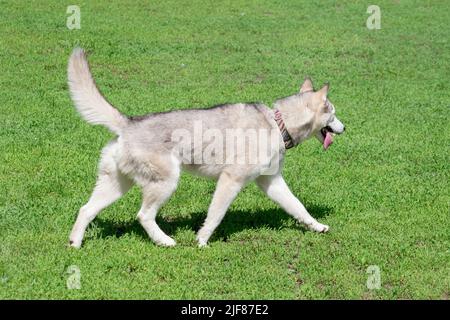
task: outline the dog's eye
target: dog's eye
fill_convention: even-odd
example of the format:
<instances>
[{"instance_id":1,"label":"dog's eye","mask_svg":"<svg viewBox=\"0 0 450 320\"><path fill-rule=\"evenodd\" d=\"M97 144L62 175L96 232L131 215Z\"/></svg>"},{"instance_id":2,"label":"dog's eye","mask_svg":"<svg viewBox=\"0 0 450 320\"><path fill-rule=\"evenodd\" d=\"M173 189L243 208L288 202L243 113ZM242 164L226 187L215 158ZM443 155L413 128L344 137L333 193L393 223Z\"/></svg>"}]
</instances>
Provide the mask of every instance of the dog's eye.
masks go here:
<instances>
[{"instance_id":1,"label":"dog's eye","mask_svg":"<svg viewBox=\"0 0 450 320\"><path fill-rule=\"evenodd\" d=\"M332 110L332 106L330 102L328 101L330 100L326 100L325 103L325 108L326 112L331 113L333 109Z\"/></svg>"}]
</instances>

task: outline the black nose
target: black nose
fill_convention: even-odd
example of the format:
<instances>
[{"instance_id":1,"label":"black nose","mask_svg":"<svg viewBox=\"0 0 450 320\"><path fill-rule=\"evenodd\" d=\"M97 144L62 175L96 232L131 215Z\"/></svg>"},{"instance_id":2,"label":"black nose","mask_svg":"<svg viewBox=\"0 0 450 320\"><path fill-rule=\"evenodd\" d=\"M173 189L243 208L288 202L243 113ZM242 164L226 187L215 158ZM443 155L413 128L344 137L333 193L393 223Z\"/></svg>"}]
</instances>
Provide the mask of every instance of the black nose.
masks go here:
<instances>
[{"instance_id":1,"label":"black nose","mask_svg":"<svg viewBox=\"0 0 450 320\"><path fill-rule=\"evenodd\" d=\"M345 127L344 126L344 130L341 131L345 131Z\"/></svg>"}]
</instances>

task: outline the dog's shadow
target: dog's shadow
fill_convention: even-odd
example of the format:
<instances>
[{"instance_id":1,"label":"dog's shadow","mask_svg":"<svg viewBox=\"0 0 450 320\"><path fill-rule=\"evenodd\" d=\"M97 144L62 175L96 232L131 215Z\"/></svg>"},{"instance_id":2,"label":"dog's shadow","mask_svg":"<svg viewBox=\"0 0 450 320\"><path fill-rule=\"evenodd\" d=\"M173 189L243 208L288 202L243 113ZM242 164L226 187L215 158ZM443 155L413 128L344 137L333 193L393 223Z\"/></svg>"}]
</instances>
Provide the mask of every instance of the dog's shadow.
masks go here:
<instances>
[{"instance_id":1,"label":"dog's shadow","mask_svg":"<svg viewBox=\"0 0 450 320\"><path fill-rule=\"evenodd\" d=\"M249 229L258 229L263 228L276 230L286 228L295 228L302 232L307 230L300 225L294 223L294 219L282 210L283 209L268 209L256 211L234 210L229 210L221 223L212 236L211 241L218 239L227 240L232 234ZM191 230L197 232L206 218L206 211L195 212L182 216L166 216L163 218L157 218L157 224L169 235L174 237L179 230ZM148 240L148 236L143 228L137 220L121 222L108 220L103 218L97 218L94 223L99 229L98 236L102 238L109 237L115 237L119 238L126 234L131 233L136 234ZM333 209L327 206L313 205L306 206L310 214L318 220L333 213Z\"/></svg>"}]
</instances>

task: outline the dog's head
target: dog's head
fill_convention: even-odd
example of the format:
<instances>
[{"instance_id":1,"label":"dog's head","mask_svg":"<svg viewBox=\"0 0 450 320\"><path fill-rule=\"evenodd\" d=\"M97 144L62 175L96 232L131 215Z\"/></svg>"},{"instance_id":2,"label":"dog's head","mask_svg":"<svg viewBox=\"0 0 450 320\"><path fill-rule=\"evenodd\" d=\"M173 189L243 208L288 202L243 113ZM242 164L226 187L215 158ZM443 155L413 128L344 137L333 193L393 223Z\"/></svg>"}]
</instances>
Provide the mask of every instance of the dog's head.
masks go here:
<instances>
[{"instance_id":1,"label":"dog's head","mask_svg":"<svg viewBox=\"0 0 450 320\"><path fill-rule=\"evenodd\" d=\"M305 112L309 115L311 126L309 132L308 137L315 135L318 140L323 144L324 149L327 149L333 141L333 135L343 133L345 129L344 125L336 116L335 108L328 98L329 84L324 85L320 90L314 91L311 79L306 78L300 89L300 95L301 107L305 109L306 108Z\"/></svg>"},{"instance_id":2,"label":"dog's head","mask_svg":"<svg viewBox=\"0 0 450 320\"><path fill-rule=\"evenodd\" d=\"M295 145L300 143L311 137L315 136L323 145L324 149L327 149L333 141L333 135L343 133L345 128L342 122L336 116L334 107L328 98L329 85L327 84L318 91L314 91L313 85L311 79L306 78L300 87L300 92L294 95L275 101L274 107L281 112L284 123L287 130Z\"/></svg>"}]
</instances>

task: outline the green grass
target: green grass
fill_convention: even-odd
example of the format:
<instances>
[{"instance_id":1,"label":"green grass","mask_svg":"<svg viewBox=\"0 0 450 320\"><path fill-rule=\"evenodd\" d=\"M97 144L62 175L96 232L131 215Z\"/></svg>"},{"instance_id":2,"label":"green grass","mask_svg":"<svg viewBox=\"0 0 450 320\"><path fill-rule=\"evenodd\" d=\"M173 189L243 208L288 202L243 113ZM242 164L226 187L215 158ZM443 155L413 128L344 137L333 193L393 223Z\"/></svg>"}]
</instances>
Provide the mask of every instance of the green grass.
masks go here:
<instances>
[{"instance_id":1,"label":"green grass","mask_svg":"<svg viewBox=\"0 0 450 320\"><path fill-rule=\"evenodd\" d=\"M49 298L238 299L242 298L295 299L314 298L387 299L426 298L448 299L450 278L449 224L450 174L450 67L450 14L447 1L377 1L382 13L381 30L366 29L368 1L321 1L291 1L237 1L229 2L180 1L124 1L114 4L109 1L0 1L0 298ZM238 197L205 250L196 248L195 234L203 220L214 188L214 182L184 175L175 194L159 213L159 225L179 243L174 249L154 246L135 219L141 201L137 188L97 217L88 230L81 251L67 248L68 236L79 208L87 201L96 178L96 168L101 148L112 136L105 128L89 126L78 117L69 98L66 81L66 63L71 50L78 45L87 49L95 78L106 97L128 115L180 108L204 107L223 102L261 101L270 104L277 98L294 93L305 75L311 75L317 85L331 81L330 97L347 129L325 153L315 139L287 152L284 173L289 186L318 220L332 227L328 235L306 232L250 184ZM66 6L75 3L81 7L81 30L66 29ZM377 264L381 271L381 290L369 290L366 286L368 266ZM81 290L67 290L67 268L74 264L81 270Z\"/></svg>"}]
</instances>

